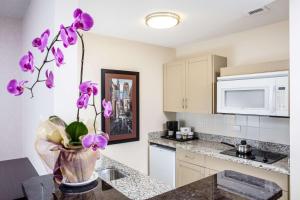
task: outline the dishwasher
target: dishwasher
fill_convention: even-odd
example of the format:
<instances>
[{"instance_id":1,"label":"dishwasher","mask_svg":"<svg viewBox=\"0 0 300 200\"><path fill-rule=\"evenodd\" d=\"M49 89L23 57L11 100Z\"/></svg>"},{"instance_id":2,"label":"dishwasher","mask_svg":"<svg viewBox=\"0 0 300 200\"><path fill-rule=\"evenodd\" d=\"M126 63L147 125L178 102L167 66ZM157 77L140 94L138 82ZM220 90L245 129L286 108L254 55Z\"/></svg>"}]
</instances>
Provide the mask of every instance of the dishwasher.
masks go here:
<instances>
[{"instance_id":1,"label":"dishwasher","mask_svg":"<svg viewBox=\"0 0 300 200\"><path fill-rule=\"evenodd\" d=\"M175 188L175 159L176 153L174 148L172 148L160 145L154 144L150 144L150 177L154 178L158 180Z\"/></svg>"}]
</instances>

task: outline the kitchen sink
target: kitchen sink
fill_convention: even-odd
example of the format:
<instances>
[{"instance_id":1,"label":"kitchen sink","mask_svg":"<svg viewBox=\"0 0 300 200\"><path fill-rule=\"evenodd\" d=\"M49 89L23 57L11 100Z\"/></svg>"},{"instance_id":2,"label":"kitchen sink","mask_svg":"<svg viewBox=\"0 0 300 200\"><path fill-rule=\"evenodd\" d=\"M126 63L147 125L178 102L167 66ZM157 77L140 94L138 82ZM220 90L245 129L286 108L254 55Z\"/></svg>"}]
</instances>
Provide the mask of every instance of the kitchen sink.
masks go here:
<instances>
[{"instance_id":1,"label":"kitchen sink","mask_svg":"<svg viewBox=\"0 0 300 200\"><path fill-rule=\"evenodd\" d=\"M110 181L120 179L126 177L126 176L117 169L115 168L105 168L107 169L100 170L99 173L100 177L104 179L104 180L108 180Z\"/></svg>"}]
</instances>

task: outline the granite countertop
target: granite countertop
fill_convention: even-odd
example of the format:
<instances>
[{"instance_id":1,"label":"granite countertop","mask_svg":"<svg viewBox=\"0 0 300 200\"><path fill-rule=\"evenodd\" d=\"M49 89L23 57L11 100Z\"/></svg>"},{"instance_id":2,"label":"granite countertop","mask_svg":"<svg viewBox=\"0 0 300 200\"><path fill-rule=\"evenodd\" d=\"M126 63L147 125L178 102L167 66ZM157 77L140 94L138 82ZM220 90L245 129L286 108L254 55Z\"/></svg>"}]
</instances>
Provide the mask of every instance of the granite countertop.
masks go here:
<instances>
[{"instance_id":1,"label":"granite countertop","mask_svg":"<svg viewBox=\"0 0 300 200\"><path fill-rule=\"evenodd\" d=\"M279 199L282 195L282 191L280 187L275 183L251 176L229 170L225 170L216 174L173 190L155 197L151 198L151 200L171 200L175 199L186 200L213 200L217 199L228 200L244 200L248 199L265 200L274 200Z\"/></svg>"},{"instance_id":2,"label":"granite countertop","mask_svg":"<svg viewBox=\"0 0 300 200\"><path fill-rule=\"evenodd\" d=\"M111 181L100 175L100 178L110 185L115 189L120 192L126 196L130 199L134 199L139 200L144 199L148 199L171 190L173 189L172 187L141 173L141 172L128 167L120 163L105 156L101 155L101 158L97 162L96 167L96 171L100 172L103 169L110 168L114 168L118 170L126 176L126 177L119 179Z\"/></svg>"},{"instance_id":3,"label":"granite countertop","mask_svg":"<svg viewBox=\"0 0 300 200\"><path fill-rule=\"evenodd\" d=\"M264 169L270 171L276 172L284 174L289 175L290 172L289 167L289 159L285 158L277 162L272 164L268 164L254 161L226 155L219 153L221 152L233 148L218 142L202 140L196 140L185 142L179 142L161 138L158 136L162 132L153 132L149 137L148 141L151 143L159 144L177 149L178 148L192 152L201 154L216 158L230 161L255 167Z\"/></svg>"},{"instance_id":4,"label":"granite countertop","mask_svg":"<svg viewBox=\"0 0 300 200\"><path fill-rule=\"evenodd\" d=\"M79 199L112 199L120 200L123 199L133 199L137 200L148 199L174 189L170 186L166 185L161 182L139 172L105 156L101 155L100 159L96 162L96 171L99 175L98 181L95 181L95 187L91 184L83 188L76 189L61 185L60 186L54 183L52 174L41 176L37 176L23 182L23 190L28 198L30 200L51 199L68 199L72 200ZM116 180L109 180L108 177L102 176L100 172L102 169L112 168L116 169L126 176ZM73 194L69 195L61 192L63 190L69 191L71 190ZM60 187L60 190L57 188Z\"/></svg>"}]
</instances>

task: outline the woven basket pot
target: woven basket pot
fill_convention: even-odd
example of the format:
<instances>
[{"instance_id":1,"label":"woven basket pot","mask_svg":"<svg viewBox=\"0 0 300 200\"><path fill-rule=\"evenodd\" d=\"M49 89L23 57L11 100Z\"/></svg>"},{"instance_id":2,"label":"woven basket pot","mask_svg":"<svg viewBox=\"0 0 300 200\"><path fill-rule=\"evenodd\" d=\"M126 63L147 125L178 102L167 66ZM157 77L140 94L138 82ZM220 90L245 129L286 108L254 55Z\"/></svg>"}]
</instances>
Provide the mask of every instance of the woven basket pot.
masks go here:
<instances>
[{"instance_id":1,"label":"woven basket pot","mask_svg":"<svg viewBox=\"0 0 300 200\"><path fill-rule=\"evenodd\" d=\"M93 173L95 169L96 162L99 156L99 152L98 151L94 151L90 149L80 149L76 150L72 149L73 150L62 149L59 156L57 161L59 164L60 170L62 174L62 175L66 182L75 183L83 182L89 180Z\"/></svg>"}]
</instances>

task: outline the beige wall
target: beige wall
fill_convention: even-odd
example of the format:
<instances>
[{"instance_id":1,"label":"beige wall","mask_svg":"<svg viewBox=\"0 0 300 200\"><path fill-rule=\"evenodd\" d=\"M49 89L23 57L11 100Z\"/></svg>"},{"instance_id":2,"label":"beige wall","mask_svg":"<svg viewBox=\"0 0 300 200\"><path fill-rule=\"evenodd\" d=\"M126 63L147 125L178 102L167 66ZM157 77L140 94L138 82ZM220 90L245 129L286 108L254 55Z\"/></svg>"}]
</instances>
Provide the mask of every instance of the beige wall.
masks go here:
<instances>
[{"instance_id":1,"label":"beige wall","mask_svg":"<svg viewBox=\"0 0 300 200\"><path fill-rule=\"evenodd\" d=\"M84 80L92 80L100 84L100 69L103 68L111 69L128 70L140 72L140 141L121 144L110 145L103 153L104 154L146 174L147 172L148 157L147 140L147 133L153 131L162 130L163 124L167 119L166 115L163 112L163 63L170 61L175 57L175 50L173 49L149 45L142 43L107 37L100 36L95 34L85 33L84 35L86 48L85 69ZM93 112L90 110L84 113L81 117L85 119L93 117ZM100 98L99 96L98 103Z\"/></svg>"},{"instance_id":2,"label":"beige wall","mask_svg":"<svg viewBox=\"0 0 300 200\"><path fill-rule=\"evenodd\" d=\"M6 86L11 79L21 80L21 71L18 65L21 53L21 46L20 46L22 34L22 21L17 19L0 17L0 56L1 54L0 61L1 65L0 82L1 87L0 88L0 121L2 126L1 128L0 139L1 143L0 150L0 161L5 160L19 158L24 156L22 150L23 146L22 141L22 124L20 123L22 116L22 111L21 113L22 105L22 99L13 96L6 91Z\"/></svg>"},{"instance_id":3,"label":"beige wall","mask_svg":"<svg viewBox=\"0 0 300 200\"><path fill-rule=\"evenodd\" d=\"M288 21L283 21L281 22L253 29L246 31L228 35L221 37L215 38L210 40L198 42L187 45L181 46L176 49L177 56L182 56L206 52L211 52L218 55L226 56L228 59L228 66L236 66L241 65L258 63L271 61L278 60L285 60L289 58L289 25Z\"/></svg>"},{"instance_id":4,"label":"beige wall","mask_svg":"<svg viewBox=\"0 0 300 200\"><path fill-rule=\"evenodd\" d=\"M289 59L289 25L287 20L282 22L254 29L217 38L188 45L176 48L177 56L185 56L198 53L209 52L228 57L228 67L237 66L279 60L284 60ZM289 118L278 118L251 116L231 115L211 115L184 113L177 113L177 120L184 122L186 126L190 126L195 128L195 131L199 132L252 139L257 140L273 142L278 143L289 144Z\"/></svg>"}]
</instances>

